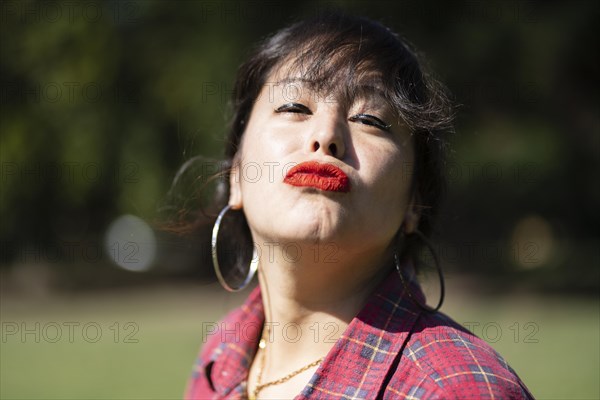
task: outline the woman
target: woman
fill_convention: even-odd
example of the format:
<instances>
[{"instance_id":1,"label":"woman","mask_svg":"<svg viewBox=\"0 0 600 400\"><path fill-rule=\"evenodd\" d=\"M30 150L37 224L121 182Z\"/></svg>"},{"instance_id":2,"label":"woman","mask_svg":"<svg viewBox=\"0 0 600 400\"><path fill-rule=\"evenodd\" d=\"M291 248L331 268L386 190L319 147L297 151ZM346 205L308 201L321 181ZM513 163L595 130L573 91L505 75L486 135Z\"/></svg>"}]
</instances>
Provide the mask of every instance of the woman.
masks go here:
<instances>
[{"instance_id":1,"label":"woman","mask_svg":"<svg viewBox=\"0 0 600 400\"><path fill-rule=\"evenodd\" d=\"M531 398L526 388L502 358L485 343L442 314L427 307L415 278L417 255L431 233L441 191L444 135L451 130L449 107L440 87L423 71L414 53L394 34L374 21L337 14L331 14L294 24L264 41L240 68L234 93L234 114L226 153L229 167L224 195L228 199L213 229L214 264L220 281L231 289L233 277L246 284L257 267L259 286L251 292L246 302L218 324L211 325L185 396L190 399L245 398L277 399L396 398ZM221 229L225 219L239 220L241 231L228 234ZM223 250L228 242L238 246L234 253ZM248 259L254 243L254 259Z\"/></svg>"}]
</instances>

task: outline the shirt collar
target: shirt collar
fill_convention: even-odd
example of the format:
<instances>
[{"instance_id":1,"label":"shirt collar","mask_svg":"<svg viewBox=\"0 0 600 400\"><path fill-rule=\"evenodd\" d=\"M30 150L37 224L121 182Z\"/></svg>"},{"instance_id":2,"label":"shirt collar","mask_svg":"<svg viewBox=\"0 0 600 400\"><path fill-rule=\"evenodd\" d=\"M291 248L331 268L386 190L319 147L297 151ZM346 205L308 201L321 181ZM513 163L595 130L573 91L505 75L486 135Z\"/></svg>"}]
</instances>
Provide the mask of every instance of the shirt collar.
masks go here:
<instances>
[{"instance_id":1,"label":"shirt collar","mask_svg":"<svg viewBox=\"0 0 600 400\"><path fill-rule=\"evenodd\" d=\"M211 355L210 361L205 368L206 377L218 394L225 396L247 379L249 369L257 349L264 323L264 311L260 287L256 286L252 291L242 306L229 315L219 326L221 343Z\"/></svg>"},{"instance_id":2,"label":"shirt collar","mask_svg":"<svg viewBox=\"0 0 600 400\"><path fill-rule=\"evenodd\" d=\"M425 302L424 295L414 279L404 285L394 268L378 286L370 296L362 310L354 317L344 332L327 355L303 391L296 399L304 399L314 392L349 394L361 397L362 393L377 393L384 384L388 371L398 362L397 358L405 344L413 327L421 312L416 302ZM264 311L260 289L256 287L250 294L244 304L221 323L221 343L212 354L209 362L205 367L206 377L220 396L226 396L233 390L245 391L248 371L257 349L264 322ZM352 362L351 374L358 379L356 387L344 385L337 388L336 377L349 376L348 362ZM405 293L407 289L411 291L412 298ZM354 389L356 393L348 393Z\"/></svg>"}]
</instances>

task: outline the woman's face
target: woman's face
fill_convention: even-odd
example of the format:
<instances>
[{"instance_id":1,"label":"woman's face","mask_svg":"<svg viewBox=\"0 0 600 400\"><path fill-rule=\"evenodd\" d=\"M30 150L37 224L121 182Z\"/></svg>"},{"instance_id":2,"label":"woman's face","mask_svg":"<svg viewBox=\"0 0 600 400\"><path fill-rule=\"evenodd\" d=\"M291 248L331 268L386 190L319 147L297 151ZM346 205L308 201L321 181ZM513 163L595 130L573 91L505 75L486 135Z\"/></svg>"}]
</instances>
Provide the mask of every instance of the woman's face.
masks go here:
<instances>
[{"instance_id":1,"label":"woman's face","mask_svg":"<svg viewBox=\"0 0 600 400\"><path fill-rule=\"evenodd\" d=\"M236 208L243 208L255 242L259 245L268 242L279 244L294 242L300 245L332 243L338 249L357 254L387 247L405 219L411 200L410 191L413 172L413 142L408 130L399 125L397 118L378 91L372 87L358 87L353 96L343 96L339 93L331 93L326 96L311 90L309 85L286 74L286 68L279 68L267 81L255 103L236 158L232 175L230 204Z\"/></svg>"}]
</instances>

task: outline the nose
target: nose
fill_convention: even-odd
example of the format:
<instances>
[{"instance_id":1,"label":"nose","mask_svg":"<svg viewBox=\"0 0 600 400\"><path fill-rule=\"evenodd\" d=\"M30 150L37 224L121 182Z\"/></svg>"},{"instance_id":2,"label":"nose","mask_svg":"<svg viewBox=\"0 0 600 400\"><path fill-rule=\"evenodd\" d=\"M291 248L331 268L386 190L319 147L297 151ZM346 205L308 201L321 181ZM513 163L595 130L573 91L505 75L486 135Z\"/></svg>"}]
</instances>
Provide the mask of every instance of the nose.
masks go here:
<instances>
[{"instance_id":1,"label":"nose","mask_svg":"<svg viewBox=\"0 0 600 400\"><path fill-rule=\"evenodd\" d=\"M345 142L345 138L347 129L347 122L342 116L335 112L328 111L323 113L316 118L313 118L314 126L309 141L309 150L316 153L318 152L340 159L344 157L346 149Z\"/></svg>"}]
</instances>

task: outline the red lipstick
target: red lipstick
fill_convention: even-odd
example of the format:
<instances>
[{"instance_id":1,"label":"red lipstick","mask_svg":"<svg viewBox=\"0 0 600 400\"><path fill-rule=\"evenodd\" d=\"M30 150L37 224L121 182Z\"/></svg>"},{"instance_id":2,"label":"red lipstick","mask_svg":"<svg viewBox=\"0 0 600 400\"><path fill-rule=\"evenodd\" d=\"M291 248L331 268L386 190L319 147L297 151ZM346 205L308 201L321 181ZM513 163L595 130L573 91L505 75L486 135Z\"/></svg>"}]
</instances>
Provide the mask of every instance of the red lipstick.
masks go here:
<instances>
[{"instance_id":1,"label":"red lipstick","mask_svg":"<svg viewBox=\"0 0 600 400\"><path fill-rule=\"evenodd\" d=\"M323 191L342 192L350 192L350 182L348 176L339 168L332 164L323 164L313 161L309 161L297 165L289 170L284 180L284 182L293 186L306 187L312 187Z\"/></svg>"}]
</instances>

